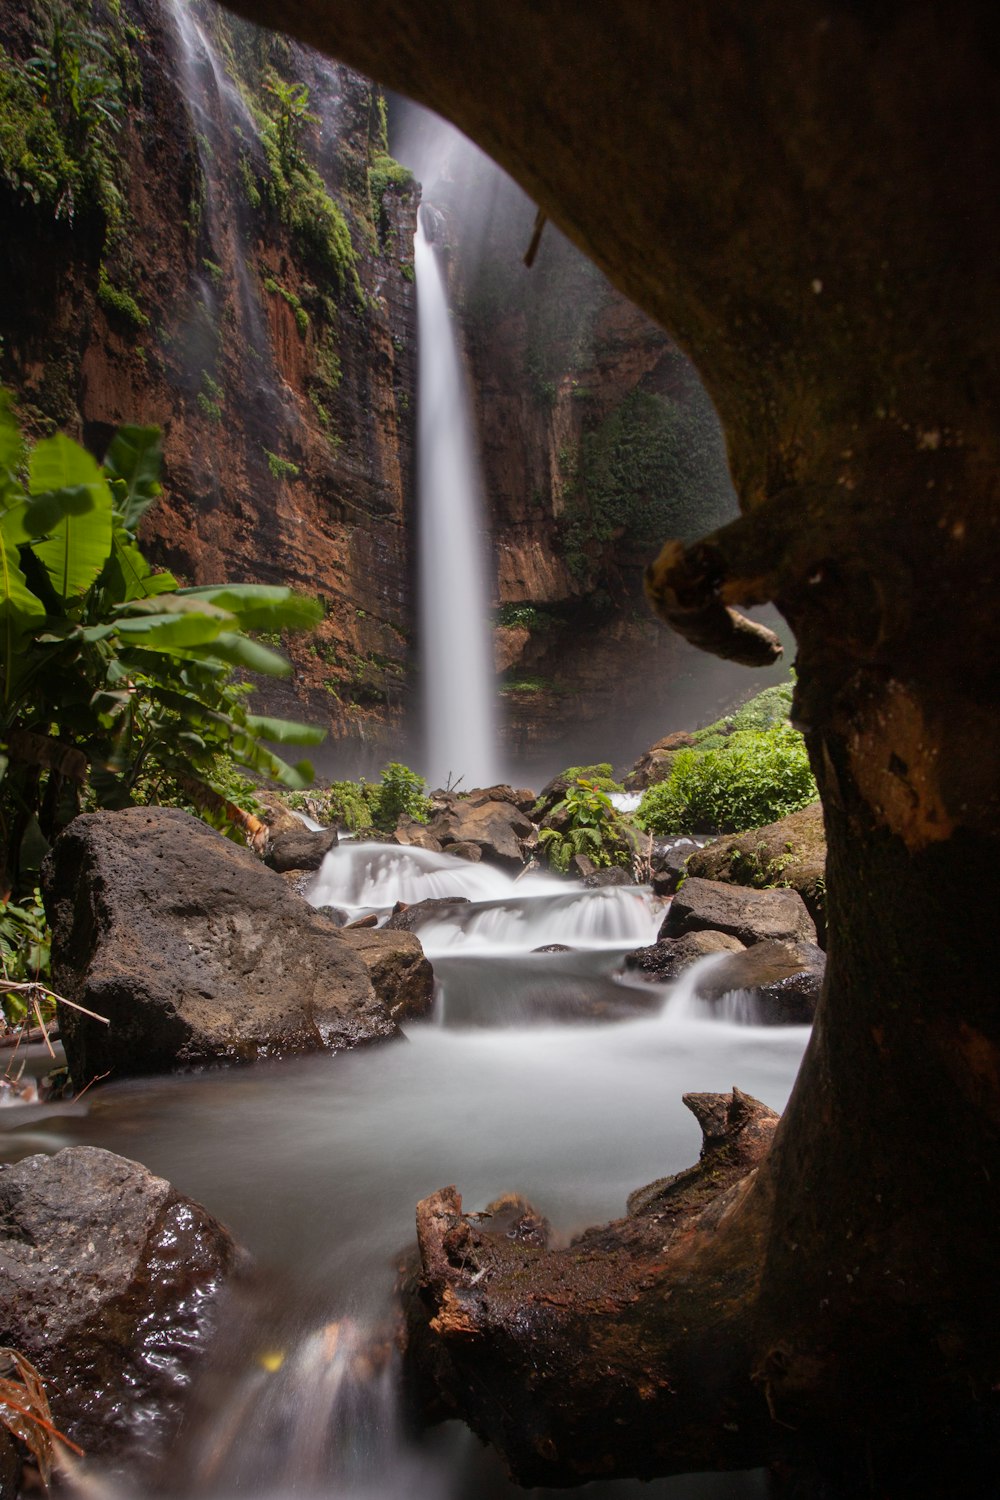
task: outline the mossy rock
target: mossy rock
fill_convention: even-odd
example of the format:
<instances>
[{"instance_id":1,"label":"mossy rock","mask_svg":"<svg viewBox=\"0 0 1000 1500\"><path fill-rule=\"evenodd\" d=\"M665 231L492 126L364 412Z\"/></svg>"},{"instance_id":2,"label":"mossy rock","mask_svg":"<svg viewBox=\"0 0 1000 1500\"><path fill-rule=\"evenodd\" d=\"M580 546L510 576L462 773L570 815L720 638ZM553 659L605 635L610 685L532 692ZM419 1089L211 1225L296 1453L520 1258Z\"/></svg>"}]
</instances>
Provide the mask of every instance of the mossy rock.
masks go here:
<instances>
[{"instance_id":1,"label":"mossy rock","mask_svg":"<svg viewBox=\"0 0 1000 1500\"><path fill-rule=\"evenodd\" d=\"M821 805L816 802L765 827L736 835L727 835L693 852L687 862L687 875L763 889L786 885L799 893L815 923L821 946L826 944L825 897L826 844Z\"/></svg>"}]
</instances>

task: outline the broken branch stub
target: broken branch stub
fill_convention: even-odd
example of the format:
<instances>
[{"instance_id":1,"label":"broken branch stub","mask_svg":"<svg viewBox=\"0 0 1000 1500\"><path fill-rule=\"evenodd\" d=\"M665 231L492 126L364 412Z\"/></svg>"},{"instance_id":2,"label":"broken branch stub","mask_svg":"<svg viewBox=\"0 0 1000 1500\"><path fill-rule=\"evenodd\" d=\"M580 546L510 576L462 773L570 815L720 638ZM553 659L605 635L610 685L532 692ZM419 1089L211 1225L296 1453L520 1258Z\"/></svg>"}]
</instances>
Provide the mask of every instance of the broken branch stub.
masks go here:
<instances>
[{"instance_id":1,"label":"broken branch stub","mask_svg":"<svg viewBox=\"0 0 1000 1500\"><path fill-rule=\"evenodd\" d=\"M687 549L679 541L668 541L646 571L644 577L645 592L654 611L667 625L694 645L719 657L752 667L771 666L782 654L783 648L777 635L767 627L751 620L723 602L720 593L723 584L728 582L718 553L706 543Z\"/></svg>"}]
</instances>

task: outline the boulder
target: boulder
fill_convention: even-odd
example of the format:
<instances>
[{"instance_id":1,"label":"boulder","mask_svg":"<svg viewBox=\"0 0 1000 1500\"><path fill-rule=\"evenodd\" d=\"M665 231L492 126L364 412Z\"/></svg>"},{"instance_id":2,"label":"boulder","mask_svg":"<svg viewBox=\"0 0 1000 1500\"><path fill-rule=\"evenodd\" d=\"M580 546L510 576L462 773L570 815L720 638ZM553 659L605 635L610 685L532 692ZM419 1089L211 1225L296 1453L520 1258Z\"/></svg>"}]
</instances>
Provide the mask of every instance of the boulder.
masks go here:
<instances>
[{"instance_id":1,"label":"boulder","mask_svg":"<svg viewBox=\"0 0 1000 1500\"><path fill-rule=\"evenodd\" d=\"M135 1162L93 1147L70 1147L53 1156L35 1155L0 1169L0 1344L16 1348L35 1364L45 1380L55 1424L90 1453L114 1453L133 1440L146 1452L163 1444L175 1430L192 1371L211 1339L219 1297L229 1279L250 1266L227 1232L207 1211Z\"/></svg>"},{"instance_id":2,"label":"boulder","mask_svg":"<svg viewBox=\"0 0 1000 1500\"><path fill-rule=\"evenodd\" d=\"M68 1064L78 1087L107 1072L120 1076L222 1061L245 1061L319 1050L335 1051L398 1034L386 1008L375 994L365 964L342 937L333 919L315 910L253 856L182 810L163 808L132 808L77 817L57 841L42 870L46 907L52 927L52 973L56 991L109 1019L108 1026L61 1005L59 1017Z\"/></svg>"},{"instance_id":3,"label":"boulder","mask_svg":"<svg viewBox=\"0 0 1000 1500\"><path fill-rule=\"evenodd\" d=\"M826 843L821 803L816 802L770 825L741 834L721 837L692 852L687 865L687 874L715 881L733 882L758 888L786 885L800 894L816 926L821 945L825 944L825 885Z\"/></svg>"},{"instance_id":4,"label":"boulder","mask_svg":"<svg viewBox=\"0 0 1000 1500\"><path fill-rule=\"evenodd\" d=\"M765 940L816 942L816 929L800 896L792 890L782 889L759 890L689 877L674 897L658 934L659 938L676 937L698 930L712 930L730 934L746 945Z\"/></svg>"},{"instance_id":5,"label":"boulder","mask_svg":"<svg viewBox=\"0 0 1000 1500\"><path fill-rule=\"evenodd\" d=\"M687 873L688 858L699 849L703 840L693 836L654 837L652 844L650 861L651 869L651 882L655 895L666 896L674 894Z\"/></svg>"},{"instance_id":6,"label":"boulder","mask_svg":"<svg viewBox=\"0 0 1000 1500\"><path fill-rule=\"evenodd\" d=\"M469 904L469 897L451 897L429 898L407 905L399 902L381 930L385 932L412 932L429 919L435 916L447 917L452 914L456 907Z\"/></svg>"},{"instance_id":7,"label":"boulder","mask_svg":"<svg viewBox=\"0 0 1000 1500\"><path fill-rule=\"evenodd\" d=\"M655 943L625 955L624 968L651 982L672 982L694 963L710 954L723 953L739 954L743 952L743 945L736 937L717 931L700 930L687 933L680 937L660 939Z\"/></svg>"},{"instance_id":8,"label":"boulder","mask_svg":"<svg viewBox=\"0 0 1000 1500\"><path fill-rule=\"evenodd\" d=\"M453 844L474 844L478 846L483 860L507 868L520 869L535 846L536 834L532 821L510 801L487 798L482 800L454 798L431 818L426 831L446 853Z\"/></svg>"},{"instance_id":9,"label":"boulder","mask_svg":"<svg viewBox=\"0 0 1000 1500\"><path fill-rule=\"evenodd\" d=\"M597 869L586 875L583 881L585 888L600 888L612 886L626 886L636 884L632 872L620 866L613 866L609 868Z\"/></svg>"},{"instance_id":10,"label":"boulder","mask_svg":"<svg viewBox=\"0 0 1000 1500\"><path fill-rule=\"evenodd\" d=\"M464 842L458 842L448 845L447 852L454 857L464 859L469 862L477 863L482 860L483 849L479 844Z\"/></svg>"},{"instance_id":11,"label":"boulder","mask_svg":"<svg viewBox=\"0 0 1000 1500\"><path fill-rule=\"evenodd\" d=\"M442 852L442 845L425 824L405 814L399 821L392 839L388 840L404 846L417 847L438 853Z\"/></svg>"},{"instance_id":12,"label":"boulder","mask_svg":"<svg viewBox=\"0 0 1000 1500\"><path fill-rule=\"evenodd\" d=\"M678 731L664 737L642 755L624 779L623 784L626 790L631 792L642 791L667 779L678 750L693 746L695 742L691 735L682 731Z\"/></svg>"},{"instance_id":13,"label":"boulder","mask_svg":"<svg viewBox=\"0 0 1000 1500\"><path fill-rule=\"evenodd\" d=\"M749 998L747 1019L759 1024L811 1024L822 987L825 965L825 953L813 943L769 941L755 944L730 956L696 982L699 998L716 1002L735 992L746 992Z\"/></svg>"},{"instance_id":14,"label":"boulder","mask_svg":"<svg viewBox=\"0 0 1000 1500\"><path fill-rule=\"evenodd\" d=\"M337 829L329 828L314 832L300 823L297 829L279 833L271 838L264 862L271 868L281 873L292 871L314 871L319 869L327 852L336 847L339 843Z\"/></svg>"},{"instance_id":15,"label":"boulder","mask_svg":"<svg viewBox=\"0 0 1000 1500\"><path fill-rule=\"evenodd\" d=\"M342 930L342 936L367 967L375 992L387 1007L393 1020L414 1019L426 1016L434 1004L434 972L417 936L407 930L363 929L351 926Z\"/></svg>"}]
</instances>

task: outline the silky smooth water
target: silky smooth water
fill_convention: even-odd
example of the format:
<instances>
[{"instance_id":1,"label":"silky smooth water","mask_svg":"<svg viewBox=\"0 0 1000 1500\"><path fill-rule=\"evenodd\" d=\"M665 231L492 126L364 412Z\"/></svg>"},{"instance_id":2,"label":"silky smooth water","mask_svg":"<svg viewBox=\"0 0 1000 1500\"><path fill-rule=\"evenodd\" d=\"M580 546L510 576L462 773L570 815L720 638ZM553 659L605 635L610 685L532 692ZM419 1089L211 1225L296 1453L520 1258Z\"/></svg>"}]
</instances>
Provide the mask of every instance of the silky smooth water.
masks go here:
<instances>
[{"instance_id":1,"label":"silky smooth water","mask_svg":"<svg viewBox=\"0 0 1000 1500\"><path fill-rule=\"evenodd\" d=\"M265 1269L264 1290L229 1309L217 1365L195 1392L185 1440L171 1460L174 1495L371 1500L474 1500L520 1494L503 1476L498 1462L456 1423L418 1440L404 1436L397 1419L395 1369L376 1333L387 1317L399 1253L413 1238L414 1204L444 1184L457 1184L468 1209L480 1209L504 1190L519 1190L545 1212L562 1242L587 1225L621 1215L631 1189L694 1162L700 1147L700 1129L681 1101L682 1092L741 1088L779 1109L786 1102L807 1036L806 1029L742 1025L713 1019L687 983L658 989L633 981L655 1008L646 1017L609 1024L553 1024L547 1013L562 995L613 1007L634 997L619 975L623 951L653 934L664 908L636 889L588 892L562 881L529 886L491 868L386 845L350 845L330 855L314 886L313 900L354 907L374 894L387 906L390 869L404 879L467 881L478 899L452 923L437 917L432 927L439 992L435 1017L407 1027L405 1040L339 1055L101 1086L78 1105L5 1111L2 1144L7 1158L75 1143L99 1144L141 1161L221 1217ZM659 1500L738 1500L767 1494L762 1475L729 1475L588 1486L590 1500L643 1496ZM531 953L526 934L555 941L572 927L581 941L570 953ZM486 946L467 943L471 931L491 911L501 917ZM481 893L484 879L495 884L493 903Z\"/></svg>"},{"instance_id":2,"label":"silky smooth water","mask_svg":"<svg viewBox=\"0 0 1000 1500\"><path fill-rule=\"evenodd\" d=\"M483 508L470 405L447 299L447 289L435 249L426 234L427 207L420 208L414 246L414 263L418 313L418 443L419 588L426 755L422 769L431 787L463 782L466 788L492 785L497 779L497 741L489 591L482 529Z\"/></svg>"}]
</instances>

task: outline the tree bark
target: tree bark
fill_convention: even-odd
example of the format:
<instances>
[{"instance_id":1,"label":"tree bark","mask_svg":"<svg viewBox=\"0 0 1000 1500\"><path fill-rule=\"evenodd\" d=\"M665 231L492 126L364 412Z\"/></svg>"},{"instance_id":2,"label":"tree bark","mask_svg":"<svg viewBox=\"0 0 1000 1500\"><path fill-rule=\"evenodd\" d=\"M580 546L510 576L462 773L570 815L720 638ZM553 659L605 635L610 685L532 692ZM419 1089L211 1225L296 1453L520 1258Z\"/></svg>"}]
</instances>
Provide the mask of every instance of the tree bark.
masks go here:
<instances>
[{"instance_id":1,"label":"tree bark","mask_svg":"<svg viewBox=\"0 0 1000 1500\"><path fill-rule=\"evenodd\" d=\"M447 1236L465 1234L454 1198L422 1210L425 1276L446 1389L526 1475L581 1479L607 1472L661 1472L695 1460L740 1461L746 1432L789 1435L848 1452L848 1471L890 1491L916 1449L918 1476L951 1463L954 1478L988 1472L999 1429L1000 1316L995 1253L1000 1165L1000 1026L993 942L1000 861L997 435L998 47L995 9L969 0L954 5L751 0L507 3L382 0L236 0L238 10L296 33L451 117L521 181L543 210L690 352L721 414L743 517L691 549L672 542L648 571L649 595L666 619L711 648L760 653L768 642L743 630L736 607L775 600L798 641L797 707L823 799L828 841L829 963L813 1038L772 1151L743 1189L735 1185L676 1238L656 1271L634 1227L588 1236L569 1305L557 1302L559 1256L537 1249L523 1276L470 1227L470 1245L508 1309L489 1339L461 1329L471 1291L445 1270ZM513 1368L527 1379L531 1397L489 1417ZM729 1400L739 1412L735 1436L723 1416Z\"/></svg>"}]
</instances>

